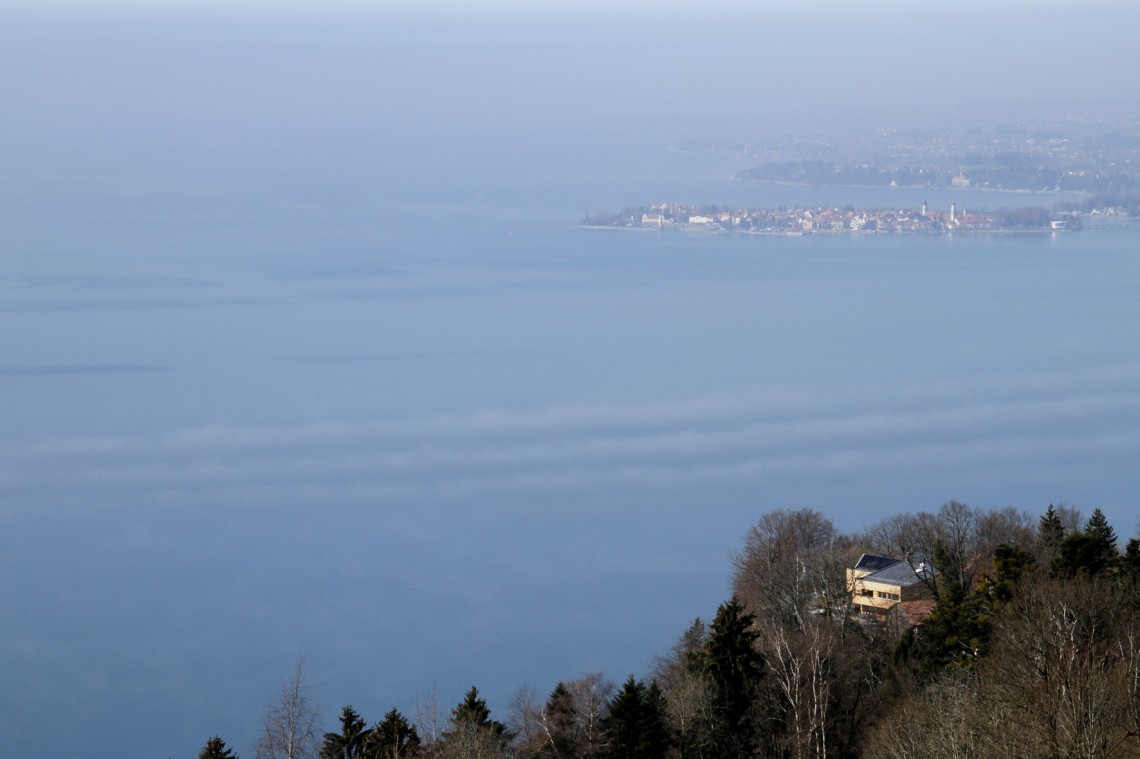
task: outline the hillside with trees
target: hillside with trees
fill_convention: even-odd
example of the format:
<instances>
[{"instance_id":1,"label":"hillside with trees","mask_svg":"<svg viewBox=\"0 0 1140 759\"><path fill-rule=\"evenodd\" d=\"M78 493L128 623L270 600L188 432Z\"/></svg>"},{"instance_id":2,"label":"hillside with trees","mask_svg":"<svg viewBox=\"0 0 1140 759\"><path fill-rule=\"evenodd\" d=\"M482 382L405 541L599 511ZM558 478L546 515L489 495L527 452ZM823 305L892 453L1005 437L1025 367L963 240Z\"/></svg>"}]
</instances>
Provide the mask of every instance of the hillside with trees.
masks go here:
<instances>
[{"instance_id":1,"label":"hillside with trees","mask_svg":"<svg viewBox=\"0 0 1140 759\"><path fill-rule=\"evenodd\" d=\"M1140 756L1140 539L1132 538L1121 548L1115 531L1098 508L1086 519L1072 507L1051 505L1038 517L1015 509L981 510L951 500L936 511L892 516L858 534L843 534L820 512L778 510L761 516L734 557L733 597L722 603L711 621L696 619L644 677L628 676L619 687L598 672L559 682L545 698L524 685L515 695L506 714L496 718L475 686L445 716L433 698L411 719L394 708L372 725L350 705L343 708L338 725L321 735L304 670L299 666L264 713L262 738L252 750L257 759L741 759L946 758L967 757L1117 759ZM922 602L905 602L877 592L881 608L854 605L850 570L866 555L911 577ZM216 735L208 741L200 757L235 756Z\"/></svg>"}]
</instances>

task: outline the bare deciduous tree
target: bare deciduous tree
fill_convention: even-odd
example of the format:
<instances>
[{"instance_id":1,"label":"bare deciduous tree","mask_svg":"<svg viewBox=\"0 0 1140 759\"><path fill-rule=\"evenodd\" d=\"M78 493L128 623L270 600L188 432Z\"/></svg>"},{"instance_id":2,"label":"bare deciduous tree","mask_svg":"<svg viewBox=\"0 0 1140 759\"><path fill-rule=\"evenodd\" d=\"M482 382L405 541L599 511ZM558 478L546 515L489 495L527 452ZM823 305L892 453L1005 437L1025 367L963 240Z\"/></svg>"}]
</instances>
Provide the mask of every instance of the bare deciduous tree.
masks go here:
<instances>
[{"instance_id":1,"label":"bare deciduous tree","mask_svg":"<svg viewBox=\"0 0 1140 759\"><path fill-rule=\"evenodd\" d=\"M593 673L580 678L559 684L546 702L542 704L530 687L521 688L512 699L510 725L515 735L517 750L524 756L564 757L568 759L587 759L601 755L606 747L603 723L614 688L613 683L605 679L601 673Z\"/></svg>"},{"instance_id":2,"label":"bare deciduous tree","mask_svg":"<svg viewBox=\"0 0 1140 759\"><path fill-rule=\"evenodd\" d=\"M864 754L892 759L913 759L918 756L927 759L972 759L983 756L996 756L987 750L985 733L977 722L976 689L973 677L964 673L954 673L933 684L911 698L895 705L892 712L879 726Z\"/></svg>"},{"instance_id":3,"label":"bare deciduous tree","mask_svg":"<svg viewBox=\"0 0 1140 759\"><path fill-rule=\"evenodd\" d=\"M1120 741L1140 733L1140 707L1136 707L1140 684L1140 614L1122 599L1119 585L1099 580L1053 581L1041 579L1026 585L1012 608L1005 611L995 633L994 650L982 672L985 687L982 694L985 703L1008 706L1009 718L994 738L998 748L1010 756L1027 755L1099 759ZM1140 751L1140 738L1132 737L1131 752Z\"/></svg>"},{"instance_id":4,"label":"bare deciduous tree","mask_svg":"<svg viewBox=\"0 0 1140 759\"><path fill-rule=\"evenodd\" d=\"M615 689L614 684L604 678L601 673L593 673L566 683L566 688L570 693L575 719L575 731L579 748L578 757L591 757L599 755L605 749L605 738L602 722L608 711L608 706Z\"/></svg>"},{"instance_id":5,"label":"bare deciduous tree","mask_svg":"<svg viewBox=\"0 0 1140 759\"><path fill-rule=\"evenodd\" d=\"M934 563L935 574L919 572L919 577L937 598L946 582L959 589L970 589L985 570L984 562L999 543L1013 539L1024 540L1020 545L1031 546L1031 520L1013 509L996 512L985 512L952 500L942 505L937 513L923 512L889 517L873 527L865 534L864 539L872 550L883 555L907 561L917 571L922 566Z\"/></svg>"},{"instance_id":6,"label":"bare deciduous tree","mask_svg":"<svg viewBox=\"0 0 1140 759\"><path fill-rule=\"evenodd\" d=\"M523 684L518 688L508 704L508 715L507 724L514 737L517 755L521 757L539 757L548 730L542 719L543 706L535 689L530 684Z\"/></svg>"},{"instance_id":7,"label":"bare deciduous tree","mask_svg":"<svg viewBox=\"0 0 1140 759\"><path fill-rule=\"evenodd\" d=\"M262 734L255 746L255 756L259 759L310 759L317 756L320 744L321 733L318 727L319 710L313 700L310 687L307 682L303 661L297 660L292 675L282 685L279 692L268 706L263 718Z\"/></svg>"},{"instance_id":8,"label":"bare deciduous tree","mask_svg":"<svg viewBox=\"0 0 1140 759\"><path fill-rule=\"evenodd\" d=\"M712 756L715 742L714 728L716 717L714 700L716 690L707 673L697 663L707 644L709 632L704 622L698 617L683 633L668 655L658 657L653 667L653 679L662 688L666 720L674 738L673 756L679 759L704 759Z\"/></svg>"},{"instance_id":9,"label":"bare deciduous tree","mask_svg":"<svg viewBox=\"0 0 1140 759\"><path fill-rule=\"evenodd\" d=\"M697 671L693 667L681 666L671 671L668 678L663 684L666 718L673 732L678 756L682 759L702 759L712 756L715 742L714 726L716 718L715 687L705 673Z\"/></svg>"},{"instance_id":10,"label":"bare deciduous tree","mask_svg":"<svg viewBox=\"0 0 1140 759\"><path fill-rule=\"evenodd\" d=\"M849 560L849 542L836 531L831 521L818 512L809 508L795 511L777 510L766 514L746 533L744 550L735 558L733 592L758 618L767 622L785 624L801 630L806 624L807 615L812 611L844 617L847 607L847 591L845 583L845 568Z\"/></svg>"},{"instance_id":11,"label":"bare deciduous tree","mask_svg":"<svg viewBox=\"0 0 1140 759\"><path fill-rule=\"evenodd\" d=\"M979 756L999 756L1008 759L1101 759L1140 755L1140 614L1123 599L1121 585L1102 579L1055 580L1039 576L1023 582L1016 601L1002 611L995 628L993 652L973 671L947 671L940 679L895 705L865 747L864 754L899 759L918 756L934 759L955 759Z\"/></svg>"},{"instance_id":12,"label":"bare deciduous tree","mask_svg":"<svg viewBox=\"0 0 1140 759\"><path fill-rule=\"evenodd\" d=\"M421 746L425 754L430 757L438 757L445 725L445 721L435 685L429 694L418 697L415 709L415 722L421 741Z\"/></svg>"},{"instance_id":13,"label":"bare deciduous tree","mask_svg":"<svg viewBox=\"0 0 1140 759\"><path fill-rule=\"evenodd\" d=\"M830 710L834 700L835 671L833 659L839 642L842 620L812 619L801 630L792 630L779 624L765 627L760 640L770 672L781 695L787 723L786 742L791 756L797 759L825 759L829 754L828 733L833 721Z\"/></svg>"},{"instance_id":14,"label":"bare deciduous tree","mask_svg":"<svg viewBox=\"0 0 1140 759\"><path fill-rule=\"evenodd\" d=\"M1025 511L1010 506L1005 508L979 512L977 517L979 549L986 556L991 556L999 545L1005 544L1029 550L1033 547L1036 536L1037 518Z\"/></svg>"}]
</instances>

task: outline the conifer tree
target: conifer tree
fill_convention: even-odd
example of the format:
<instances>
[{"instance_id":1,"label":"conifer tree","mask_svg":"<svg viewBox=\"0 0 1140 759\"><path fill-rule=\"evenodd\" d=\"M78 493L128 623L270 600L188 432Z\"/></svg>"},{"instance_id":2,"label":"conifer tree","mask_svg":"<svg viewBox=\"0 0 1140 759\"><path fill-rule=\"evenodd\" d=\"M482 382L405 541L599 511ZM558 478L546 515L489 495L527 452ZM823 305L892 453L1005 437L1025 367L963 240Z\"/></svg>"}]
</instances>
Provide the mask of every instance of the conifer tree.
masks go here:
<instances>
[{"instance_id":1,"label":"conifer tree","mask_svg":"<svg viewBox=\"0 0 1140 759\"><path fill-rule=\"evenodd\" d=\"M239 759L231 750L227 748L225 743L219 736L214 736L209 739L199 755L199 759Z\"/></svg>"},{"instance_id":2,"label":"conifer tree","mask_svg":"<svg viewBox=\"0 0 1140 759\"><path fill-rule=\"evenodd\" d=\"M736 598L720 606L710 629L704 649L697 659L698 665L709 678L714 690L713 705L716 722L714 729L715 754L727 758L752 756L759 734L757 722L758 692L764 669L763 659L755 646L759 633L754 629L754 618Z\"/></svg>"},{"instance_id":3,"label":"conifer tree","mask_svg":"<svg viewBox=\"0 0 1140 759\"><path fill-rule=\"evenodd\" d=\"M363 756L364 742L370 731L366 729L364 720L350 705L343 708L341 718L341 733L326 733L320 753L320 759L355 759Z\"/></svg>"},{"instance_id":4,"label":"conifer tree","mask_svg":"<svg viewBox=\"0 0 1140 759\"><path fill-rule=\"evenodd\" d=\"M542 711L542 727L544 739L538 754L545 757L567 757L574 756L578 747L575 732L575 715L572 695L563 682L559 682L550 695Z\"/></svg>"},{"instance_id":5,"label":"conifer tree","mask_svg":"<svg viewBox=\"0 0 1140 759\"><path fill-rule=\"evenodd\" d=\"M645 698L646 707L642 743L646 757L657 757L665 755L670 747L669 730L666 714L666 706L664 693L656 681L651 681L646 689Z\"/></svg>"},{"instance_id":6,"label":"conifer tree","mask_svg":"<svg viewBox=\"0 0 1140 759\"><path fill-rule=\"evenodd\" d=\"M491 713L484 700L479 695L476 687L472 686L460 703L453 710L449 720L449 726L441 736L444 756L468 759L481 759L485 757L502 756L506 751L511 735L502 722L491 719Z\"/></svg>"},{"instance_id":7,"label":"conifer tree","mask_svg":"<svg viewBox=\"0 0 1140 759\"><path fill-rule=\"evenodd\" d=\"M611 702L605 724L608 746L606 756L610 759L663 759L668 748L668 731L665 719L663 695L655 683L648 686L637 680L631 675Z\"/></svg>"},{"instance_id":8,"label":"conifer tree","mask_svg":"<svg viewBox=\"0 0 1140 759\"><path fill-rule=\"evenodd\" d=\"M1121 574L1127 598L1134 608L1140 609L1140 540L1132 537L1128 542L1120 560Z\"/></svg>"},{"instance_id":9,"label":"conifer tree","mask_svg":"<svg viewBox=\"0 0 1140 759\"><path fill-rule=\"evenodd\" d=\"M989 651L996 615L1008 606L1016 596L1023 578L1033 573L1036 563L1034 556L1024 549L1004 543L996 547L993 554L993 572L977 589L971 589L952 577L942 584L937 606L923 624L918 634L904 636L898 643L895 650L896 661L905 663L921 682L933 681L950 669L972 670ZM1055 568L1062 562L1065 548L1078 535L1065 540L1053 563ZM1052 524L1055 517L1047 512L1041 524ZM1054 535L1063 534L1063 529L1049 532ZM936 543L936 561L941 554Z\"/></svg>"},{"instance_id":10,"label":"conifer tree","mask_svg":"<svg viewBox=\"0 0 1140 759\"><path fill-rule=\"evenodd\" d=\"M1126 572L1134 573L1140 575L1140 540L1133 538L1128 541L1122 560L1122 564Z\"/></svg>"},{"instance_id":11,"label":"conifer tree","mask_svg":"<svg viewBox=\"0 0 1140 759\"><path fill-rule=\"evenodd\" d=\"M703 649L707 642L708 634L708 627L698 616L685 631L673 649L674 659L681 660L691 656Z\"/></svg>"},{"instance_id":12,"label":"conifer tree","mask_svg":"<svg viewBox=\"0 0 1140 759\"><path fill-rule=\"evenodd\" d=\"M1061 545L1060 549L1050 565L1050 574L1055 578L1062 579L1080 576L1094 576L1102 573L1110 566L1103 542L1094 535L1084 532L1079 532L1068 536Z\"/></svg>"},{"instance_id":13,"label":"conifer tree","mask_svg":"<svg viewBox=\"0 0 1140 759\"><path fill-rule=\"evenodd\" d=\"M1023 577L1032 572L1036 566L1036 561L1031 553L1021 548L1002 543L996 548L993 557L994 573L992 577L987 577L986 586L991 606L996 612L1013 600L1018 585Z\"/></svg>"},{"instance_id":14,"label":"conifer tree","mask_svg":"<svg viewBox=\"0 0 1140 759\"><path fill-rule=\"evenodd\" d=\"M370 759L399 759L416 756L419 752L421 743L417 730L397 709L393 708L385 716L383 720L373 727L365 739L363 755Z\"/></svg>"},{"instance_id":15,"label":"conifer tree","mask_svg":"<svg viewBox=\"0 0 1140 759\"><path fill-rule=\"evenodd\" d=\"M1115 557L1117 538L1115 532L1100 509L1095 508L1084 529L1085 533L1095 538L1105 547L1105 551Z\"/></svg>"},{"instance_id":16,"label":"conifer tree","mask_svg":"<svg viewBox=\"0 0 1140 759\"><path fill-rule=\"evenodd\" d=\"M1051 575L1056 578L1071 578L1079 575L1086 576L1100 575L1114 566L1118 559L1115 533L1099 508L1093 512L1082 531L1068 536L1062 543L1058 552L1050 566Z\"/></svg>"},{"instance_id":17,"label":"conifer tree","mask_svg":"<svg viewBox=\"0 0 1140 759\"><path fill-rule=\"evenodd\" d=\"M933 681L948 669L972 669L987 652L992 631L992 620L987 613L989 604L983 592L968 594L943 593L937 606L923 624L918 634L903 636L896 649L896 658L907 663L922 681Z\"/></svg>"},{"instance_id":18,"label":"conifer tree","mask_svg":"<svg viewBox=\"0 0 1140 759\"><path fill-rule=\"evenodd\" d=\"M1040 550L1040 554L1045 562L1051 561L1057 553L1065 537L1065 527L1053 504L1049 504L1046 512L1040 519L1038 530L1038 543Z\"/></svg>"},{"instance_id":19,"label":"conifer tree","mask_svg":"<svg viewBox=\"0 0 1140 759\"><path fill-rule=\"evenodd\" d=\"M473 685L461 702L457 705L452 714L452 723L458 725L468 725L489 730L499 735L503 735L507 732L502 722L491 719L491 713L484 699L479 696L477 688Z\"/></svg>"}]
</instances>

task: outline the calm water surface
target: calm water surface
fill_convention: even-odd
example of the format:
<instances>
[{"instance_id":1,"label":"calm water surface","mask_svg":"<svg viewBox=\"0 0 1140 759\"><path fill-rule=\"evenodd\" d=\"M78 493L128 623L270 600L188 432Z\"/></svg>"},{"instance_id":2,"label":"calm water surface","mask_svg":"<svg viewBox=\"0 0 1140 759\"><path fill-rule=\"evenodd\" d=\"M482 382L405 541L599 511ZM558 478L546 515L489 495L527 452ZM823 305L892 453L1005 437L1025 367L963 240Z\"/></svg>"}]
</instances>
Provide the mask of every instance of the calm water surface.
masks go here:
<instances>
[{"instance_id":1,"label":"calm water surface","mask_svg":"<svg viewBox=\"0 0 1140 759\"><path fill-rule=\"evenodd\" d=\"M264 702L298 656L305 657L331 728L340 705L351 703L373 721L394 705L408 713L434 687L447 707L475 683L501 715L514 689L603 671L615 681L639 673L697 616L710 616L727 592L731 550L765 509L815 507L851 531L897 511L935 508L947 499L1040 512L1051 501L1104 509L1122 537L1135 534L1140 436L1140 239L1133 230L997 237L760 237L590 232L575 226L585 212L665 200L742 204L987 205L1042 203L1042 198L745 185L729 181L734 158L668 153L664 137L554 149L547 143L317 155L82 155L37 172L36 158L12 157L17 170L2 186L0 316L0 733L13 756L192 756L214 732L247 755ZM62 718L50 748L42 744L44 715Z\"/></svg>"}]
</instances>

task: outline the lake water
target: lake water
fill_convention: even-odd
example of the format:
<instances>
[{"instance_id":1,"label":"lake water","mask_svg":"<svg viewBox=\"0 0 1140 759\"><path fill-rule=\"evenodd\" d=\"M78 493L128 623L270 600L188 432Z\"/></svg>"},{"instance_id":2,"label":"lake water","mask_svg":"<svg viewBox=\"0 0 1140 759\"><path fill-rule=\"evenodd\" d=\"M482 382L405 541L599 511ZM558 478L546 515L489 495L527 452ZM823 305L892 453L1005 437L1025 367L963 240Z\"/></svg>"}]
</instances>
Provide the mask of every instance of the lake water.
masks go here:
<instances>
[{"instance_id":1,"label":"lake water","mask_svg":"<svg viewBox=\"0 0 1140 759\"><path fill-rule=\"evenodd\" d=\"M0 196L0 628L0 733L11 756L191 756L216 732L247 756L265 700L303 655L331 729L340 706L351 702L371 721L395 705L410 714L433 686L447 708L475 683L500 715L521 683L547 693L557 681L600 670L618 682L667 650L695 616L710 617L727 594L732 552L749 526L768 509L814 507L852 531L898 511L934 509L947 500L1041 512L1050 501L1103 509L1123 539L1136 533L1140 470L1140 235L1127 229L1016 236L778 238L584 231L576 223L586 212L661 201L771 206L807 203L971 207L1052 203L1054 198L736 184L734 157L669 153L670 136L635 131L490 144L477 138L284 150L120 148L40 156L11 153Z\"/></svg>"}]
</instances>

